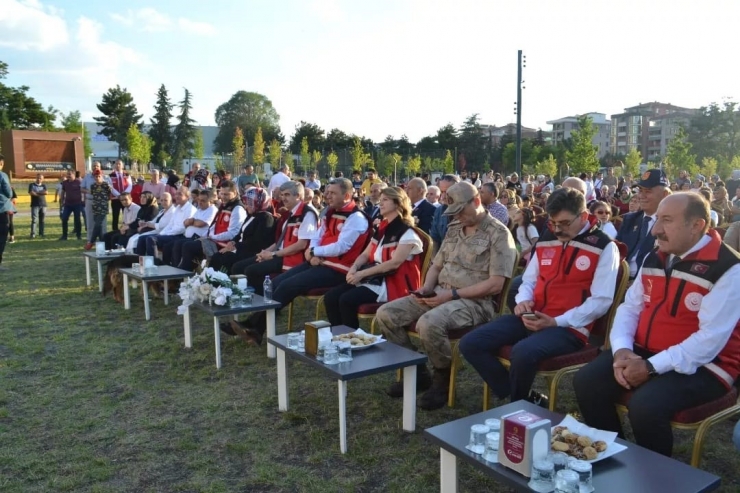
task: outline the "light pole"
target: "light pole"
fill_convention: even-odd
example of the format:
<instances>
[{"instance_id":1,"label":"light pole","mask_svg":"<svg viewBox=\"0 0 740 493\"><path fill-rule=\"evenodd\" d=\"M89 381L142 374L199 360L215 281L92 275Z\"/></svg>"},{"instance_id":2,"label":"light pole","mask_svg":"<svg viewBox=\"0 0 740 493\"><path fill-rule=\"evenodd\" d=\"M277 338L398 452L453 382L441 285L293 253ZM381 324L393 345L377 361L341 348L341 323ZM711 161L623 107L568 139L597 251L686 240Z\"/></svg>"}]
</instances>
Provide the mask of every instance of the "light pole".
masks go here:
<instances>
[{"instance_id":1,"label":"light pole","mask_svg":"<svg viewBox=\"0 0 740 493\"><path fill-rule=\"evenodd\" d=\"M521 123L522 105L522 90L524 89L522 77L523 68L526 67L526 56L523 57L522 50L518 50L518 65L517 88L517 100L515 109L515 113L517 117L516 130L516 151L515 170L518 176L521 176L521 141L522 127Z\"/></svg>"}]
</instances>

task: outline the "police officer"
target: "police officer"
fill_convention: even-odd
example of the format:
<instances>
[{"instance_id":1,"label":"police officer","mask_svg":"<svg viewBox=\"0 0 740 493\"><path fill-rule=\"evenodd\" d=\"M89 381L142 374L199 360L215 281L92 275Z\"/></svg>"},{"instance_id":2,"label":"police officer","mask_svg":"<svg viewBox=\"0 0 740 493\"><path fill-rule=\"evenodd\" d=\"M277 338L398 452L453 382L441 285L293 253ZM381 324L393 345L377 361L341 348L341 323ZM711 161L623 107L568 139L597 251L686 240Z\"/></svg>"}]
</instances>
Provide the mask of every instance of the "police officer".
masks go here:
<instances>
[{"instance_id":1,"label":"police officer","mask_svg":"<svg viewBox=\"0 0 740 493\"><path fill-rule=\"evenodd\" d=\"M417 390L428 390L420 397L419 406L427 410L438 409L446 403L449 389L451 352L448 330L477 325L491 320L495 315L496 308L493 297L501 291L506 278L511 277L516 257L516 249L512 235L506 227L490 216L482 205L478 190L472 184L463 182L450 186L446 193L447 208L443 213L452 220L440 248L427 273L424 286L416 293L385 304L377 312L376 323L387 340L414 350L406 330L415 321L422 345L434 369L433 381L425 365L421 365L417 371ZM403 382L395 382L387 393L393 397L401 397L403 393Z\"/></svg>"}]
</instances>

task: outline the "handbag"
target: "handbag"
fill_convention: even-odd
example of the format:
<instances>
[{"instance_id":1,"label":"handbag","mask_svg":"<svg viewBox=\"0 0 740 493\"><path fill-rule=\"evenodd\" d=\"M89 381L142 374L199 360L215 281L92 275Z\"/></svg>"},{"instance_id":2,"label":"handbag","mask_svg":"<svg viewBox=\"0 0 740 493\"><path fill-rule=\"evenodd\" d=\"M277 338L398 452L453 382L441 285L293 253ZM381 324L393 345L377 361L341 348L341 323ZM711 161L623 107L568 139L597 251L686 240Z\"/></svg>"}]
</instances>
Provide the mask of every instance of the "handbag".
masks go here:
<instances>
[{"instance_id":1,"label":"handbag","mask_svg":"<svg viewBox=\"0 0 740 493\"><path fill-rule=\"evenodd\" d=\"M378 286L381 286L385 277L391 274L396 271L393 271L376 274L362 279L362 283L367 284ZM358 268L358 272L376 266L381 264L377 262L369 262L364 264Z\"/></svg>"}]
</instances>

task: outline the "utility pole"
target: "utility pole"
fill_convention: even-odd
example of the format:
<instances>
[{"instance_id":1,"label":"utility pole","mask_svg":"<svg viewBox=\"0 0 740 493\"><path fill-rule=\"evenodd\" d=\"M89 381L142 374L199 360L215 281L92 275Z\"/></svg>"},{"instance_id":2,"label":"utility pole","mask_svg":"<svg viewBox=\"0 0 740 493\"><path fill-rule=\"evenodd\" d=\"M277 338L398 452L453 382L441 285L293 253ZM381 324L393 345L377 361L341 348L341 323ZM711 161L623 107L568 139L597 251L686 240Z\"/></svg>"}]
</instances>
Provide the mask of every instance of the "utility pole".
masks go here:
<instances>
[{"instance_id":1,"label":"utility pole","mask_svg":"<svg viewBox=\"0 0 740 493\"><path fill-rule=\"evenodd\" d=\"M515 170L518 176L521 176L522 169L521 158L521 152L522 126L521 122L522 108L522 93L524 81L522 79L523 68L526 67L526 56L523 57L522 50L518 50L518 65L517 88L517 101L515 104L515 113L517 117L516 130L516 147Z\"/></svg>"}]
</instances>

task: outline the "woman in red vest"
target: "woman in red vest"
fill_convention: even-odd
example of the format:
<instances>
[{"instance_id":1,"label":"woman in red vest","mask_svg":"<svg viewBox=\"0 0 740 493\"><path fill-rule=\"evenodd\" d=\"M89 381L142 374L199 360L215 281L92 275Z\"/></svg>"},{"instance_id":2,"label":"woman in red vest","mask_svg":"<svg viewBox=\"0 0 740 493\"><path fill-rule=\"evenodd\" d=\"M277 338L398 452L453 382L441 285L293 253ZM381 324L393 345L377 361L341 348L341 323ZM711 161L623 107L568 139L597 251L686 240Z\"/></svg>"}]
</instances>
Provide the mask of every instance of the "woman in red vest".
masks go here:
<instances>
[{"instance_id":1,"label":"woman in red vest","mask_svg":"<svg viewBox=\"0 0 740 493\"><path fill-rule=\"evenodd\" d=\"M371 303L383 303L408 295L410 290L417 290L421 285L422 241L413 228L412 210L409 198L403 190L397 187L389 187L382 190L379 206L383 219L373 237L363 253L358 256L346 276L346 282L330 290L323 298L329 320L332 325L346 325L353 328L359 327L357 312L360 305Z\"/></svg>"}]
</instances>

